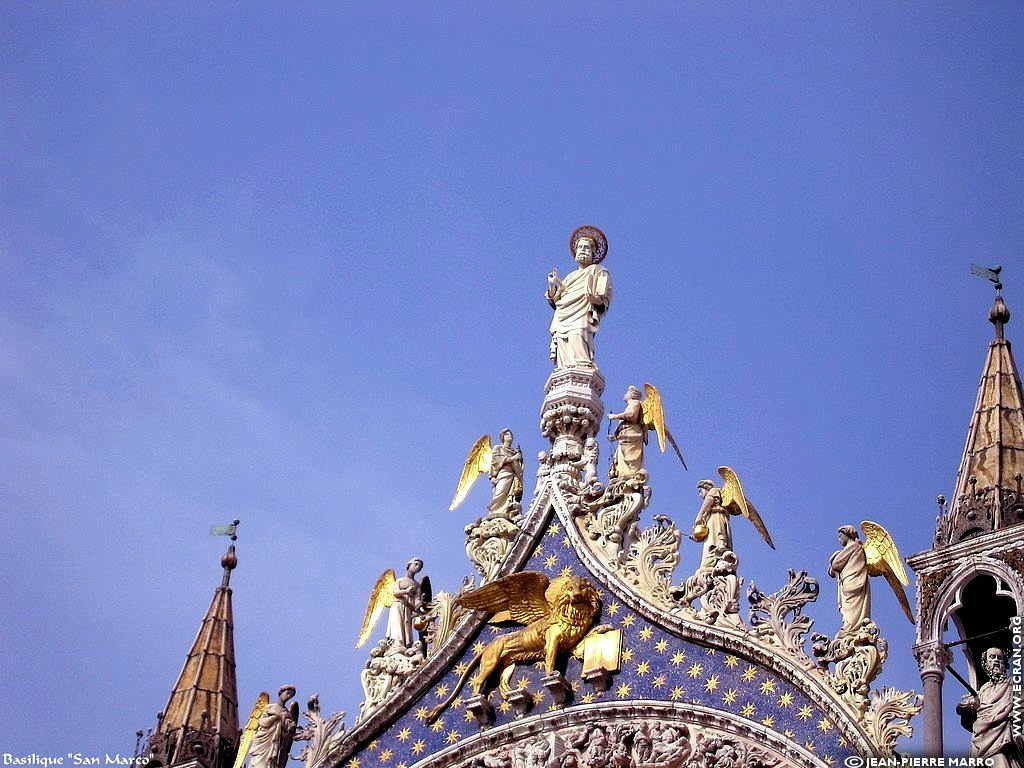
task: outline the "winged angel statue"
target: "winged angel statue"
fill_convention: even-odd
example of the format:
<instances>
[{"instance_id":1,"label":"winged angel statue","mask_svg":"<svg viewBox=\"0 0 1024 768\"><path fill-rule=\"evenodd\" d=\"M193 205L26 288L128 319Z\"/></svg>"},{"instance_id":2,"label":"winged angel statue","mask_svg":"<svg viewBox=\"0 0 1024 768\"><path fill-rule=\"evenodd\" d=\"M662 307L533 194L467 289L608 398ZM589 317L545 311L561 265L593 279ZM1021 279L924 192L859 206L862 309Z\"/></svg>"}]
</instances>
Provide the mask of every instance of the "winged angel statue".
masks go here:
<instances>
[{"instance_id":1,"label":"winged angel statue","mask_svg":"<svg viewBox=\"0 0 1024 768\"><path fill-rule=\"evenodd\" d=\"M660 449L664 454L667 440L672 445L685 469L686 462L674 438L666 425L663 402L659 392L651 383L645 383L642 400L640 390L631 385L623 397L626 405L622 413L609 413L609 419L621 422L609 439L617 443L612 465L611 474L613 478L627 479L636 475L644 466L644 453L648 438L648 431L652 429L656 432Z\"/></svg>"},{"instance_id":2,"label":"winged angel statue","mask_svg":"<svg viewBox=\"0 0 1024 768\"><path fill-rule=\"evenodd\" d=\"M422 570L423 560L414 557L407 565L406 577L397 578L394 570L388 568L378 579L371 593L363 623L355 648L361 648L370 636L385 608L389 609L386 642L394 649L400 651L421 650L416 638L416 619L424 614L432 599L432 592L429 577L417 580L415 575Z\"/></svg>"},{"instance_id":3,"label":"winged angel statue","mask_svg":"<svg viewBox=\"0 0 1024 768\"><path fill-rule=\"evenodd\" d=\"M694 523L692 536L695 541L702 542L704 546L700 569L713 568L721 552L733 549L730 516L742 515L749 520L771 548L775 549L771 536L757 510L745 495L736 472L727 466L719 466L718 471L724 482L720 489L709 479L702 480L696 485L703 501Z\"/></svg>"},{"instance_id":4,"label":"winged angel statue","mask_svg":"<svg viewBox=\"0 0 1024 768\"><path fill-rule=\"evenodd\" d=\"M298 702L287 703L295 696L295 688L290 685L283 685L279 691L279 701L271 704L268 692L262 692L254 705L246 726L241 735L234 768L240 768L244 765L246 758L251 756L249 768L283 768L287 764L299 717Z\"/></svg>"},{"instance_id":5,"label":"winged angel statue","mask_svg":"<svg viewBox=\"0 0 1024 768\"><path fill-rule=\"evenodd\" d=\"M855 631L871 613L870 576L884 576L892 588L909 622L915 623L913 613L903 587L908 584L905 568L893 538L883 526L871 521L863 521L860 525L866 539L861 543L855 526L845 525L838 529L839 541L842 547L830 557L829 574L838 580L838 604L843 620L841 634Z\"/></svg>"},{"instance_id":6,"label":"winged angel statue","mask_svg":"<svg viewBox=\"0 0 1024 768\"><path fill-rule=\"evenodd\" d=\"M484 693L493 675L500 670L499 690L505 696L511 692L510 680L517 664L543 661L546 675L555 674L557 660L562 653L570 652L582 658L583 641L589 634L609 631L611 627L603 626L591 628L600 611L600 599L596 590L588 580L575 576L562 576L551 581L541 572L521 572L504 577L463 595L456 600L456 604L470 609L492 613L490 624L514 623L524 625L521 629L494 637L472 660L448 698L431 712L427 722L432 722L458 696L473 670L478 669L472 681L475 696Z\"/></svg>"},{"instance_id":7,"label":"winged angel statue","mask_svg":"<svg viewBox=\"0 0 1024 768\"><path fill-rule=\"evenodd\" d=\"M523 455L520 448L512 446L514 436L511 430L506 428L499 435L500 443L492 445L492 439L488 434L479 438L470 450L457 486L457 490L449 508L452 511L462 504L479 475L486 473L490 479L492 486L492 499L488 506L489 512L498 513L507 509L512 516L523 495L523 476L524 468Z\"/></svg>"}]
</instances>

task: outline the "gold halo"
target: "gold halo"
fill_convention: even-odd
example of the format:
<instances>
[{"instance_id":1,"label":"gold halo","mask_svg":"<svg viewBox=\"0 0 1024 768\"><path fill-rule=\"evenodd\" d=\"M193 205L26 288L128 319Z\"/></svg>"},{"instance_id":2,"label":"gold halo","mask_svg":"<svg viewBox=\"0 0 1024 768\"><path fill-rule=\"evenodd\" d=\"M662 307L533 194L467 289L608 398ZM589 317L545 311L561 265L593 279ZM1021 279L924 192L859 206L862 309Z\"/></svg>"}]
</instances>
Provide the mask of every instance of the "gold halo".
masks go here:
<instances>
[{"instance_id":1,"label":"gold halo","mask_svg":"<svg viewBox=\"0 0 1024 768\"><path fill-rule=\"evenodd\" d=\"M607 238L601 230L591 225L584 225L579 227L572 233L569 243L570 254L575 258L575 248L577 240L585 236L591 238L595 243L595 253L594 264L600 263L606 256L608 249L608 245Z\"/></svg>"}]
</instances>

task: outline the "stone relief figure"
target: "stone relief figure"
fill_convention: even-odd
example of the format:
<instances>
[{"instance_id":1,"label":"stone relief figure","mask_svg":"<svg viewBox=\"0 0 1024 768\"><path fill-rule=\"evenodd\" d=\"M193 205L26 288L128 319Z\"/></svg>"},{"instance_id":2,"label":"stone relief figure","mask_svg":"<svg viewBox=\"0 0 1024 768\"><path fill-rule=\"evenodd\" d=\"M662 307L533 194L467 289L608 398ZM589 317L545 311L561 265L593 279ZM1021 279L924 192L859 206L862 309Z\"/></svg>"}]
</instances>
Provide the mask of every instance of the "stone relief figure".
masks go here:
<instances>
[{"instance_id":1,"label":"stone relief figure","mask_svg":"<svg viewBox=\"0 0 1024 768\"><path fill-rule=\"evenodd\" d=\"M513 446L514 434L506 427L499 435L499 442L493 445L489 434L478 439L469 452L454 496L448 510L454 510L463 502L480 474L487 474L492 484L492 497L487 510L493 515L503 515L511 519L518 518L523 491L524 458L521 449Z\"/></svg>"},{"instance_id":2,"label":"stone relief figure","mask_svg":"<svg viewBox=\"0 0 1024 768\"><path fill-rule=\"evenodd\" d=\"M288 760L299 717L298 703L293 701L289 704L297 692L293 685L284 685L279 690L279 700L272 704L267 693L261 693L254 707L240 741L236 766L243 763L247 754L250 759L250 768L284 768Z\"/></svg>"},{"instance_id":3,"label":"stone relief figure","mask_svg":"<svg viewBox=\"0 0 1024 768\"><path fill-rule=\"evenodd\" d=\"M989 648L982 656L982 667L989 679L981 686L976 695L967 694L956 707L966 727L973 719L971 744L969 756L992 759L986 764L1000 768L1020 768L1024 763L1020 745L1014 739L1012 731L1014 696L1012 682L1007 676L1005 654L1001 648Z\"/></svg>"},{"instance_id":4,"label":"stone relief figure","mask_svg":"<svg viewBox=\"0 0 1024 768\"><path fill-rule=\"evenodd\" d=\"M751 522L771 548L775 548L770 535L760 515L744 494L737 475L732 469L722 465L718 470L725 481L720 489L709 479L702 480L697 484L698 492L703 501L693 526L693 539L703 543L703 552L699 568L713 572L721 551L734 551L732 538L730 517L741 514Z\"/></svg>"},{"instance_id":5,"label":"stone relief figure","mask_svg":"<svg viewBox=\"0 0 1024 768\"><path fill-rule=\"evenodd\" d=\"M621 413L609 413L609 419L621 422L609 439L617 444L610 472L611 479L628 479L644 468L644 459L649 430L654 430L658 437L659 445L662 452L666 451L666 441L672 445L685 469L686 464L682 454L666 424L662 398L657 388L648 383L644 385L643 400L640 391L635 385L629 387L623 398L626 406Z\"/></svg>"},{"instance_id":6,"label":"stone relief figure","mask_svg":"<svg viewBox=\"0 0 1024 768\"><path fill-rule=\"evenodd\" d=\"M407 563L405 576L399 579L390 568L380 576L371 594L356 648L362 647L368 639L385 608L389 608L386 638L391 649L404 653L411 650L425 657L425 649L418 637L417 620L427 612L432 595L429 577L417 580L416 575L423 569L423 561L419 558L413 558Z\"/></svg>"},{"instance_id":7,"label":"stone relief figure","mask_svg":"<svg viewBox=\"0 0 1024 768\"><path fill-rule=\"evenodd\" d=\"M545 295L554 312L549 329L552 337L551 357L558 369L578 367L595 368L594 339L602 319L610 307L612 292L610 276L607 270L599 266L607 253L608 247L606 236L597 227L583 226L575 230L570 239L570 251L579 266L562 280L555 269L547 277L548 286Z\"/></svg>"},{"instance_id":8,"label":"stone relief figure","mask_svg":"<svg viewBox=\"0 0 1024 768\"><path fill-rule=\"evenodd\" d=\"M865 535L865 542L861 542L856 528L851 525L844 525L837 531L842 548L831 555L828 574L838 580L838 605L843 621L840 633L850 632L861 626L863 620L871 617L871 595L869 576L885 576L909 621L914 624L914 616L903 588L908 582L904 566L894 541L888 531L878 523L863 520L861 527Z\"/></svg>"}]
</instances>

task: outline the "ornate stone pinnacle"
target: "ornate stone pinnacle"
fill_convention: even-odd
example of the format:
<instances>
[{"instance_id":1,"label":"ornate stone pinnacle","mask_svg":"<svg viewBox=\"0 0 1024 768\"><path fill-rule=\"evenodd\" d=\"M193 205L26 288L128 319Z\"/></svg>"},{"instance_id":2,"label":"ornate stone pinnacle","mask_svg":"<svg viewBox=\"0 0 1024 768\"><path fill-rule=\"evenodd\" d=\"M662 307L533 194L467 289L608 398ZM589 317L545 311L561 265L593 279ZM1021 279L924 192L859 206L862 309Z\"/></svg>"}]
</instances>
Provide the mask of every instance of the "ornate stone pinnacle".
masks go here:
<instances>
[{"instance_id":1,"label":"ornate stone pinnacle","mask_svg":"<svg viewBox=\"0 0 1024 768\"><path fill-rule=\"evenodd\" d=\"M596 436L604 415L604 406L601 399L605 386L605 380L598 370L582 368L557 368L549 377L546 385L540 425L542 434L552 441L551 459L555 470L564 469L579 472L571 464L582 459L585 440Z\"/></svg>"}]
</instances>

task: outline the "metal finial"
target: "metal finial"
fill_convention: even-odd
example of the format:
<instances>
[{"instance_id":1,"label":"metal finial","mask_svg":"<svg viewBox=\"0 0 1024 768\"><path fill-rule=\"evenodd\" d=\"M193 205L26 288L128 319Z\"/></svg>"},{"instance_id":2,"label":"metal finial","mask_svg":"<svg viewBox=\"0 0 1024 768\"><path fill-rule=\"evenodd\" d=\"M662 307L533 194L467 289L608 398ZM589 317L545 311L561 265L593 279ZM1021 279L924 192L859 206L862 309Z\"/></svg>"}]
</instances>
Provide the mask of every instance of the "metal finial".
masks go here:
<instances>
[{"instance_id":1,"label":"metal finial","mask_svg":"<svg viewBox=\"0 0 1024 768\"><path fill-rule=\"evenodd\" d=\"M222 587L229 587L230 573L237 565L237 557L235 553L235 545L232 543L221 559L221 565L224 570L222 582ZM220 526L211 526L210 531L210 535L228 535L233 543L237 540L237 528L240 523L240 519L235 519L230 525Z\"/></svg>"},{"instance_id":2,"label":"metal finial","mask_svg":"<svg viewBox=\"0 0 1024 768\"><path fill-rule=\"evenodd\" d=\"M984 267L980 265L972 263L970 266L972 274L982 277L992 282L998 295L1003 286L1000 279L1001 265L997 265L991 268Z\"/></svg>"}]
</instances>

